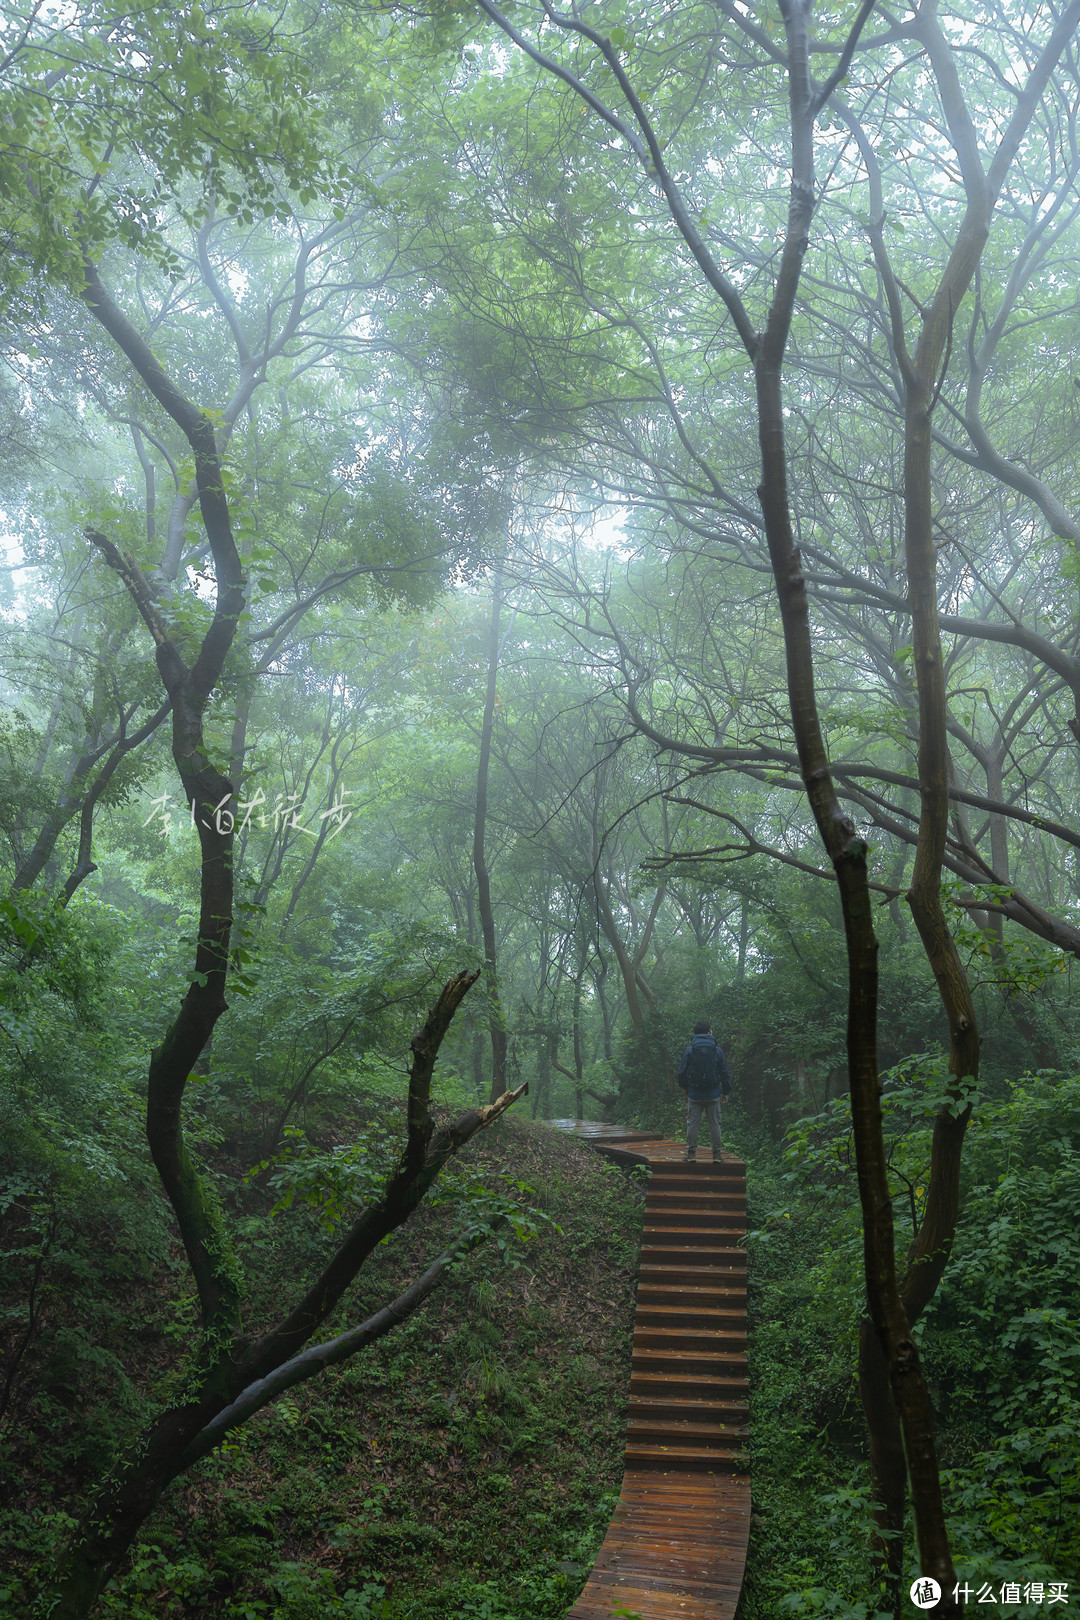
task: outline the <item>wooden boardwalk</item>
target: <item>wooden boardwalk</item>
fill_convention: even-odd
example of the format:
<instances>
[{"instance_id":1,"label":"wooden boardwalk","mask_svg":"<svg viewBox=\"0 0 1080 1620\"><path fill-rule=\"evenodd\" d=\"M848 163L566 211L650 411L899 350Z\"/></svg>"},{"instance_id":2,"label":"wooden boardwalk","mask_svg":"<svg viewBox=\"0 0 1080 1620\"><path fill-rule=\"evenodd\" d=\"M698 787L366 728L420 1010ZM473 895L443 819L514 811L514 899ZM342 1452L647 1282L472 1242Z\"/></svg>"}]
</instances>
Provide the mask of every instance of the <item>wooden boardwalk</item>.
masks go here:
<instances>
[{"instance_id":1,"label":"wooden boardwalk","mask_svg":"<svg viewBox=\"0 0 1080 1620\"><path fill-rule=\"evenodd\" d=\"M639 1276L623 1483L617 1508L589 1579L566 1620L608 1620L619 1612L645 1620L733 1620L743 1580L750 1512L746 1346L745 1250L737 1245L745 1230L745 1163L731 1156L714 1168L707 1147L694 1165L684 1162L685 1144L622 1128L570 1120L551 1121L614 1159L651 1165Z\"/></svg>"}]
</instances>

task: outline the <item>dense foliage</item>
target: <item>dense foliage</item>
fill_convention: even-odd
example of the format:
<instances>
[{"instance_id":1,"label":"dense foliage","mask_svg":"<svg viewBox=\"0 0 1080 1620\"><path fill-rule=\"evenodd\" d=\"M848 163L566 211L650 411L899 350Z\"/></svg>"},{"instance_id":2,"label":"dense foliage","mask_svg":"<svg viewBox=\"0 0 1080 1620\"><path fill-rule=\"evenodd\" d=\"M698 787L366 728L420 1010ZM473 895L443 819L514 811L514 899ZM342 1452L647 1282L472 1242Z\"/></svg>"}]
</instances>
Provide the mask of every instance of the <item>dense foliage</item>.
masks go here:
<instances>
[{"instance_id":1,"label":"dense foliage","mask_svg":"<svg viewBox=\"0 0 1080 1620\"><path fill-rule=\"evenodd\" d=\"M997 1612L1013 1617L1038 1615L1043 1601L1001 1603L1002 1587L1075 1582L1080 1556L1077 1534L1080 1481L1076 1395L1080 1253L1076 1241L1074 1157L1080 1089L1076 1079L1029 1077L1006 1085L976 1115L965 1171L965 1201L951 1268L918 1330L940 1424L945 1488L960 1577L977 1589L992 1585ZM798 1123L781 1154L761 1145L751 1196L751 1353L756 1517L745 1615L838 1614L861 1620L884 1606L865 1539L866 1481L861 1459L854 1379L860 1301L859 1230L852 1218L850 1111L842 1098ZM888 1091L892 1166L900 1204L909 1206L908 1223L918 1221L929 1152L927 1121L943 1074L933 1058L891 1076Z\"/></svg>"}]
</instances>

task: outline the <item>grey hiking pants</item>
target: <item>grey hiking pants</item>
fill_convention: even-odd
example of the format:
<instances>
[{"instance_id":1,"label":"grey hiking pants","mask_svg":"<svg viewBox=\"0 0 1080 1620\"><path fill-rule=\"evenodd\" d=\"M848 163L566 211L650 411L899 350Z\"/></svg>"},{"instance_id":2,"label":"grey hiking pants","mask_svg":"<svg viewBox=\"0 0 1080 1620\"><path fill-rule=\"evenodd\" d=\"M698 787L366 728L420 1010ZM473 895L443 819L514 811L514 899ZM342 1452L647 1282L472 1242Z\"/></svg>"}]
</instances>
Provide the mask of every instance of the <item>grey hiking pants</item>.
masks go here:
<instances>
[{"instance_id":1,"label":"grey hiking pants","mask_svg":"<svg viewBox=\"0 0 1080 1620\"><path fill-rule=\"evenodd\" d=\"M687 1151L696 1149L701 1118L704 1111L708 1121L713 1155L718 1155L721 1150L722 1135L721 1120L721 1100L698 1100L688 1097L687 1102Z\"/></svg>"}]
</instances>

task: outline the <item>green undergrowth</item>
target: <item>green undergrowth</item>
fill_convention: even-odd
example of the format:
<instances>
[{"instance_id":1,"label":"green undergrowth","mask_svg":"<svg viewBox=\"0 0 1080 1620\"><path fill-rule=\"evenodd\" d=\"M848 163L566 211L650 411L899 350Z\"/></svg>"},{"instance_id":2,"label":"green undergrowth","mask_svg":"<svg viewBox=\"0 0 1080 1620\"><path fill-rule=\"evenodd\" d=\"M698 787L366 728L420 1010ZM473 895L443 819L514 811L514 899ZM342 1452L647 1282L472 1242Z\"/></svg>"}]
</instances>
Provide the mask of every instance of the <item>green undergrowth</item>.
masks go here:
<instances>
[{"instance_id":1,"label":"green undergrowth","mask_svg":"<svg viewBox=\"0 0 1080 1620\"><path fill-rule=\"evenodd\" d=\"M508 1174L531 1189L523 1196L541 1216L534 1239L504 1256L489 1242L453 1273L409 1322L347 1364L294 1390L235 1434L220 1452L177 1482L141 1537L131 1568L107 1592L99 1613L124 1620L185 1616L242 1620L362 1620L556 1620L579 1591L610 1517L620 1482L636 1268L643 1204L641 1184L566 1137L511 1118L472 1142L463 1157L490 1183ZM0 1476L4 1503L0 1613L12 1620L27 1615L38 1575L67 1524L57 1505L75 1480L86 1481L127 1420L144 1413L190 1331L193 1311L171 1293L178 1257L149 1255L139 1276L119 1287L112 1309L89 1324L93 1277L117 1269L104 1228L66 1258L67 1300L55 1290L35 1351L38 1370L23 1385L21 1442L10 1434ZM253 1204L245 1215L250 1325L269 1320L296 1292L328 1241L313 1210L297 1206L271 1220ZM360 1320L400 1291L452 1235L460 1210L427 1206L365 1266L339 1324ZM79 1367L57 1375L65 1341L78 1341L80 1360L93 1366L94 1412L78 1422ZM50 1473L40 1462L46 1431L51 1430Z\"/></svg>"},{"instance_id":2,"label":"green undergrowth","mask_svg":"<svg viewBox=\"0 0 1080 1620\"><path fill-rule=\"evenodd\" d=\"M1003 1620L1044 1614L1051 1582L1068 1583L1073 1604L1080 1575L1080 1207L1080 1080L1027 1076L978 1101L965 1144L961 1215L953 1255L938 1294L915 1331L932 1400L954 1561L960 1578ZM870 1493L857 1375L862 1256L847 1098L792 1129L786 1153L759 1142L748 1173L750 1363L753 1512L746 1580L737 1620L780 1620L787 1615L873 1620L880 1595L868 1552ZM930 1123L943 1078L933 1057L888 1077L883 1101L895 1200L899 1264L921 1212L929 1163ZM909 1512L904 1588L918 1573ZM1024 1601L1025 1590L1042 1586L1042 1600ZM1001 1599L1010 1586L1019 1590L1019 1601Z\"/></svg>"}]
</instances>

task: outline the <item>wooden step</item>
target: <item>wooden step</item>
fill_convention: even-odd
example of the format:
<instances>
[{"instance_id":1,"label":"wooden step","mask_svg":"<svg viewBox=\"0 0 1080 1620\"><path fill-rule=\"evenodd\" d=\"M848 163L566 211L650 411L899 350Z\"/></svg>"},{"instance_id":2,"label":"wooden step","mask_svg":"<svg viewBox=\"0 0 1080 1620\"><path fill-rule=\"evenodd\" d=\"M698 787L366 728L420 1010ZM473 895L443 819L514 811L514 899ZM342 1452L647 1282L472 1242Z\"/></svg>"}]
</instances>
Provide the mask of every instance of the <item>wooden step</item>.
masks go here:
<instances>
[{"instance_id":1,"label":"wooden step","mask_svg":"<svg viewBox=\"0 0 1080 1620\"><path fill-rule=\"evenodd\" d=\"M704 1219L726 1218L744 1225L743 1212L737 1208L711 1207L705 1200L699 1205L691 1197L681 1196L675 1197L659 1197L655 1199L646 1198L646 1220L671 1215L682 1215L686 1224L695 1224Z\"/></svg>"},{"instance_id":2,"label":"wooden step","mask_svg":"<svg viewBox=\"0 0 1080 1620\"><path fill-rule=\"evenodd\" d=\"M719 1179L704 1182L700 1181L687 1187L673 1187L655 1179L649 1183L646 1193L647 1202L652 1205L684 1204L704 1208L742 1212L745 1206L744 1190L741 1186L733 1186Z\"/></svg>"},{"instance_id":3,"label":"wooden step","mask_svg":"<svg viewBox=\"0 0 1080 1620\"><path fill-rule=\"evenodd\" d=\"M697 1452L734 1452L741 1449L747 1427L723 1422L668 1422L656 1417L627 1417L627 1445L673 1445L678 1448L689 1447Z\"/></svg>"},{"instance_id":4,"label":"wooden step","mask_svg":"<svg viewBox=\"0 0 1080 1620\"><path fill-rule=\"evenodd\" d=\"M646 1199L646 1212L676 1211L701 1212L716 1215L727 1215L744 1221L745 1213L745 1200L741 1193L729 1200L704 1196L699 1199L692 1193L676 1191L666 1193L661 1191L654 1195L650 1193ZM696 1213L690 1218L697 1218Z\"/></svg>"},{"instance_id":5,"label":"wooden step","mask_svg":"<svg viewBox=\"0 0 1080 1620\"><path fill-rule=\"evenodd\" d=\"M745 1339L746 1332L745 1313L729 1313L727 1320L705 1322L697 1325L673 1320L670 1315L657 1321L645 1322L636 1316L634 1334L635 1345L646 1342L642 1335L646 1335L660 1347L683 1345L696 1347L712 1342L725 1342L732 1336Z\"/></svg>"},{"instance_id":6,"label":"wooden step","mask_svg":"<svg viewBox=\"0 0 1080 1620\"><path fill-rule=\"evenodd\" d=\"M704 1325L741 1325L745 1320L745 1289L727 1289L713 1293L699 1289L660 1294L654 1287L638 1296L636 1320L640 1325L678 1325L668 1313L683 1312L700 1319Z\"/></svg>"},{"instance_id":7,"label":"wooden step","mask_svg":"<svg viewBox=\"0 0 1080 1620\"><path fill-rule=\"evenodd\" d=\"M638 1305L650 1308L684 1304L688 1307L711 1309L732 1309L744 1310L746 1298L745 1280L742 1273L719 1281L711 1287L669 1285L652 1282L639 1283L637 1294Z\"/></svg>"},{"instance_id":8,"label":"wooden step","mask_svg":"<svg viewBox=\"0 0 1080 1620\"><path fill-rule=\"evenodd\" d=\"M713 1184L701 1183L696 1186L691 1182L666 1182L647 1188L646 1203L655 1207L665 1207L672 1204L683 1203L696 1205L699 1198L703 1201L698 1207L709 1208L715 1198L718 1201L712 1207L733 1209L738 1208L745 1209L745 1187L741 1184L722 1182L718 1176Z\"/></svg>"},{"instance_id":9,"label":"wooden step","mask_svg":"<svg viewBox=\"0 0 1080 1620\"><path fill-rule=\"evenodd\" d=\"M719 1309L729 1300L743 1308L746 1296L745 1274L741 1273L718 1277L709 1272L709 1282L704 1284L684 1284L639 1277L636 1295L638 1302L669 1303L677 1299L693 1304L706 1305L713 1301Z\"/></svg>"},{"instance_id":10,"label":"wooden step","mask_svg":"<svg viewBox=\"0 0 1080 1620\"><path fill-rule=\"evenodd\" d=\"M655 1375L663 1373L684 1384L698 1377L745 1377L747 1370L746 1351L714 1349L699 1351L677 1351L647 1347L633 1350L631 1376L647 1373Z\"/></svg>"},{"instance_id":11,"label":"wooden step","mask_svg":"<svg viewBox=\"0 0 1080 1620\"><path fill-rule=\"evenodd\" d=\"M717 1215L709 1209L703 1215L697 1215L691 1210L656 1210L646 1209L644 1213L644 1230L664 1236L671 1231L694 1231L737 1247L746 1232L746 1223L735 1215Z\"/></svg>"},{"instance_id":12,"label":"wooden step","mask_svg":"<svg viewBox=\"0 0 1080 1620\"><path fill-rule=\"evenodd\" d=\"M647 1228L643 1230L641 1251L643 1264L656 1264L661 1258L653 1252L663 1250L666 1264L668 1253L677 1264L691 1254L699 1257L697 1264L728 1264L741 1263L745 1268L746 1250L722 1233L705 1232L687 1228Z\"/></svg>"},{"instance_id":13,"label":"wooden step","mask_svg":"<svg viewBox=\"0 0 1080 1620\"><path fill-rule=\"evenodd\" d=\"M704 1242L696 1244L663 1240L659 1241L653 1236L651 1241L642 1245L641 1262L643 1269L658 1266L680 1269L691 1268L730 1272L746 1272L746 1252L734 1246L722 1247L709 1245Z\"/></svg>"},{"instance_id":14,"label":"wooden step","mask_svg":"<svg viewBox=\"0 0 1080 1620\"><path fill-rule=\"evenodd\" d=\"M648 1190L679 1188L703 1191L745 1191L745 1174L742 1166L730 1161L715 1165L711 1161L697 1160L693 1162L666 1163L660 1166L653 1165Z\"/></svg>"},{"instance_id":15,"label":"wooden step","mask_svg":"<svg viewBox=\"0 0 1080 1620\"><path fill-rule=\"evenodd\" d=\"M647 1232L666 1234L672 1231L688 1231L711 1239L716 1246L743 1246L745 1232L745 1222L730 1216L721 1215L716 1222L705 1219L698 1219L692 1211L681 1210L671 1211L665 1210L655 1211L647 1205L643 1217L643 1226ZM642 1242L647 1240L644 1232Z\"/></svg>"},{"instance_id":16,"label":"wooden step","mask_svg":"<svg viewBox=\"0 0 1080 1620\"><path fill-rule=\"evenodd\" d=\"M646 1196L646 1215L674 1212L685 1212L689 1221L698 1220L702 1214L727 1216L745 1225L745 1199L741 1194L728 1201L703 1197L700 1201L692 1194L681 1192L672 1192Z\"/></svg>"},{"instance_id":17,"label":"wooden step","mask_svg":"<svg viewBox=\"0 0 1080 1620\"><path fill-rule=\"evenodd\" d=\"M724 1399L681 1399L662 1394L652 1395L631 1395L628 1411L629 1418L662 1419L675 1424L702 1422L720 1422L740 1428L746 1424L748 1417L748 1398L745 1392L740 1396L733 1395Z\"/></svg>"},{"instance_id":18,"label":"wooden step","mask_svg":"<svg viewBox=\"0 0 1080 1620\"><path fill-rule=\"evenodd\" d=\"M746 1226L745 1207L741 1199L724 1200L718 1199L704 1199L698 1200L685 1196L679 1191L644 1200L644 1212L657 1220L662 1217L668 1218L680 1215L688 1221L710 1220L733 1220L737 1226Z\"/></svg>"},{"instance_id":19,"label":"wooden step","mask_svg":"<svg viewBox=\"0 0 1080 1620\"><path fill-rule=\"evenodd\" d=\"M711 1449L685 1445L657 1445L628 1440L625 1456L628 1467L691 1472L735 1472L739 1468L742 1447L734 1444L726 1449Z\"/></svg>"},{"instance_id":20,"label":"wooden step","mask_svg":"<svg viewBox=\"0 0 1080 1620\"><path fill-rule=\"evenodd\" d=\"M647 1216L642 1235L642 1252L658 1248L703 1250L707 1252L719 1251L728 1259L745 1259L745 1250L738 1240L739 1234L706 1229L695 1226L650 1225Z\"/></svg>"},{"instance_id":21,"label":"wooden step","mask_svg":"<svg viewBox=\"0 0 1080 1620\"><path fill-rule=\"evenodd\" d=\"M739 1327L709 1327L701 1328L673 1325L652 1326L645 1324L635 1327L633 1345L635 1351L639 1349L672 1350L681 1353L709 1353L715 1350L725 1352L732 1350L746 1351L745 1318Z\"/></svg>"},{"instance_id":22,"label":"wooden step","mask_svg":"<svg viewBox=\"0 0 1080 1620\"><path fill-rule=\"evenodd\" d=\"M642 1300L639 1296L635 1316L635 1329L649 1327L745 1331L745 1305L733 1306L726 1309L683 1303L665 1304Z\"/></svg>"},{"instance_id":23,"label":"wooden step","mask_svg":"<svg viewBox=\"0 0 1080 1620\"><path fill-rule=\"evenodd\" d=\"M744 1369L716 1374L688 1373L673 1373L667 1369L654 1369L645 1363L631 1368L630 1398L665 1398L687 1400L695 1402L710 1401L721 1403L748 1398L748 1382Z\"/></svg>"},{"instance_id":24,"label":"wooden step","mask_svg":"<svg viewBox=\"0 0 1080 1620\"><path fill-rule=\"evenodd\" d=\"M722 1287L745 1286L745 1267L721 1268L710 1266L668 1263L655 1265L650 1262L643 1263L639 1270L639 1278L648 1284L662 1280L668 1283L684 1285L691 1288L708 1290L711 1285Z\"/></svg>"}]
</instances>

